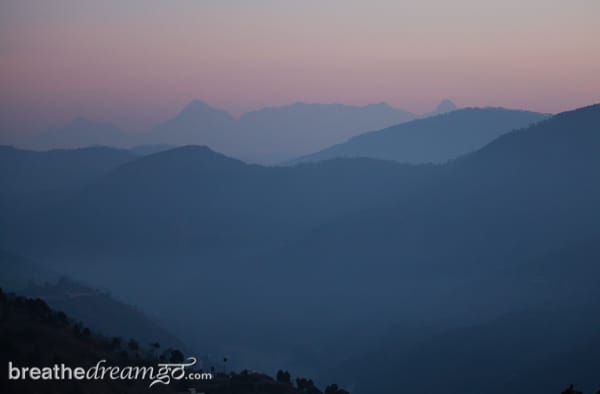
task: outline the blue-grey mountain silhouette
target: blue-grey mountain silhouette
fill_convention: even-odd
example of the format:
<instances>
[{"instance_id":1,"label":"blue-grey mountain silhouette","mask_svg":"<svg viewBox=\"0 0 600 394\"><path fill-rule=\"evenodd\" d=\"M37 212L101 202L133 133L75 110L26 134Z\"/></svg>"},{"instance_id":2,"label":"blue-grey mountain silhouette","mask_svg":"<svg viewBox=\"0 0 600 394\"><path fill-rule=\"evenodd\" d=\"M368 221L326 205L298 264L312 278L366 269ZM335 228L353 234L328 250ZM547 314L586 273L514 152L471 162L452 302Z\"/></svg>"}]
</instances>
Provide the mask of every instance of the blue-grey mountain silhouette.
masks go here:
<instances>
[{"instance_id":1,"label":"blue-grey mountain silhouette","mask_svg":"<svg viewBox=\"0 0 600 394\"><path fill-rule=\"evenodd\" d=\"M240 129L239 138L251 147L251 152L267 157L272 161L279 161L323 148L337 142L342 141L363 132L405 122L413 119L417 116L409 112L393 108L385 103L381 103L364 106L354 106L338 104L320 104L297 103L285 106L265 108L257 111L247 112L240 117L239 124ZM239 152L238 156L247 156L249 152Z\"/></svg>"},{"instance_id":2,"label":"blue-grey mountain silhouette","mask_svg":"<svg viewBox=\"0 0 600 394\"><path fill-rule=\"evenodd\" d=\"M433 111L423 114L422 117L429 117L439 115L453 111L459 108L451 101L447 99L443 99L445 100L440 101L437 106Z\"/></svg>"},{"instance_id":3,"label":"blue-grey mountain silhouette","mask_svg":"<svg viewBox=\"0 0 600 394\"><path fill-rule=\"evenodd\" d=\"M104 146L123 147L129 146L134 140L134 136L127 134L111 123L94 121L83 118L76 118L62 127L48 130L35 134L33 138L27 145L36 149L75 148L81 148L100 145Z\"/></svg>"},{"instance_id":4,"label":"blue-grey mountain silhouette","mask_svg":"<svg viewBox=\"0 0 600 394\"><path fill-rule=\"evenodd\" d=\"M492 108L467 108L436 116L416 120L377 131L362 134L343 143L332 146L319 152L296 159L290 163L318 161L339 157L365 157L417 164L422 163L442 163L478 149L500 136L514 129L524 127L548 117L547 115L532 112Z\"/></svg>"},{"instance_id":5,"label":"blue-grey mountain silhouette","mask_svg":"<svg viewBox=\"0 0 600 394\"><path fill-rule=\"evenodd\" d=\"M365 389L364 381L354 381L357 391L399 392L403 381L409 391L418 391L416 378L430 365L431 381L423 386L434 391L471 370L469 392L487 392L491 382L514 373L521 382L536 374L532 359L550 367L560 361L550 354L571 354L577 360L594 360L593 350L586 353L586 344L595 344L597 323L588 312L599 308L595 240L600 239L599 221L600 104L553 116L524 128L504 133L482 148L442 165L411 165L365 158L342 158L287 167L269 167L247 164L202 147L182 147L130 160L68 193L48 206L22 213L10 227L2 227L0 245L40 260L69 266L73 274L107 284L120 294L136 297L143 292L143 301L175 318L177 335L199 341L192 344L204 350L226 342L218 351L236 349L239 359L251 367L311 369L342 365L354 353L371 365L374 359L365 349L382 349L384 360L393 360L411 371L405 378L379 376L377 383ZM549 327L559 316L576 316L578 341L568 341L565 322ZM570 370L564 367L551 369L556 379L569 379ZM482 110L455 111L432 119L447 119ZM217 300L204 303L199 311L198 300ZM545 326L549 336L538 338ZM361 379L348 370L348 378Z\"/></svg>"},{"instance_id":6,"label":"blue-grey mountain silhouette","mask_svg":"<svg viewBox=\"0 0 600 394\"><path fill-rule=\"evenodd\" d=\"M148 137L155 143L164 143L177 146L193 144L198 145L205 145L216 151L249 161L274 162L318 149L365 131L404 122L416 118L415 114L392 108L384 103L369 105L362 107L337 104L311 104L299 103L278 107L271 107L245 113L237 120L225 111L213 108L198 100L194 100L176 117L158 126Z\"/></svg>"},{"instance_id":7,"label":"blue-grey mountain silhouette","mask_svg":"<svg viewBox=\"0 0 600 394\"><path fill-rule=\"evenodd\" d=\"M35 136L26 145L35 149L74 148L98 145L121 147L133 147L139 151L140 146L152 147L166 146L205 145L216 151L251 162L275 163L315 151L347 139L369 130L374 130L416 119L418 115L382 103L359 106L336 104L318 104L298 103L276 107L269 107L245 113L238 120L224 110L214 108L199 100L192 100L179 114L144 133L127 133L108 123L95 122L79 118L61 128L49 130ZM433 113L445 112L455 107L451 102L443 101Z\"/></svg>"},{"instance_id":8,"label":"blue-grey mountain silhouette","mask_svg":"<svg viewBox=\"0 0 600 394\"><path fill-rule=\"evenodd\" d=\"M0 213L0 221L7 221L33 209L41 209L63 199L70 194L91 183L99 177L121 165L138 157L130 151L103 147L94 147L70 150L55 150L42 152L22 150L6 146L0 146Z\"/></svg>"},{"instance_id":9,"label":"blue-grey mountain silhouette","mask_svg":"<svg viewBox=\"0 0 600 394\"><path fill-rule=\"evenodd\" d=\"M195 144L208 145L217 150L221 151L229 148L229 144L235 134L236 119L224 110L214 108L199 100L193 100L175 117L160 124L153 129L148 137L150 143L175 145L175 146Z\"/></svg>"}]
</instances>

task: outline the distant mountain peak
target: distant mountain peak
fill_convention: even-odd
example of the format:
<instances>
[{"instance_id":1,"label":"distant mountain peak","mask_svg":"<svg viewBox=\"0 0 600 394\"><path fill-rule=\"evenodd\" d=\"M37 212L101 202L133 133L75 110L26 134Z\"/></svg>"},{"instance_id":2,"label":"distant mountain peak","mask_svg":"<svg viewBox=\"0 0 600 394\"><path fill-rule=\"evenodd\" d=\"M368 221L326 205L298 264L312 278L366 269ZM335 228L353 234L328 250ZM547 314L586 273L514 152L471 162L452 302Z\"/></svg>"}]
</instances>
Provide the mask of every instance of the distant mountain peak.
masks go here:
<instances>
[{"instance_id":1,"label":"distant mountain peak","mask_svg":"<svg viewBox=\"0 0 600 394\"><path fill-rule=\"evenodd\" d=\"M227 112L221 109L216 108L211 106L203 101L198 99L194 99L188 103L178 115L179 118L184 117L192 117L203 116L209 114L214 114L218 113L221 114L225 114L230 117L232 116Z\"/></svg>"},{"instance_id":2,"label":"distant mountain peak","mask_svg":"<svg viewBox=\"0 0 600 394\"><path fill-rule=\"evenodd\" d=\"M68 122L63 126L42 131L34 135L29 145L34 148L43 150L61 148L79 148L98 145L113 146L117 146L122 147L128 145L131 138L129 135L110 122L92 120L82 117L76 117Z\"/></svg>"},{"instance_id":3,"label":"distant mountain peak","mask_svg":"<svg viewBox=\"0 0 600 394\"><path fill-rule=\"evenodd\" d=\"M193 99L184 107L184 111L187 110L198 109L209 108L210 106L208 104L201 100L197 99Z\"/></svg>"},{"instance_id":4,"label":"distant mountain peak","mask_svg":"<svg viewBox=\"0 0 600 394\"><path fill-rule=\"evenodd\" d=\"M180 175L184 173L203 173L236 170L247 166L244 162L221 154L204 145L187 145L152 154L143 157L123 167L123 172L128 173L133 172L137 174L145 173L149 173L157 175L162 173L166 179L173 176L172 171L176 171Z\"/></svg>"},{"instance_id":5,"label":"distant mountain peak","mask_svg":"<svg viewBox=\"0 0 600 394\"><path fill-rule=\"evenodd\" d=\"M392 109L392 108L388 103L384 102L380 102L376 103L372 103L367 105L367 107L376 108L381 108Z\"/></svg>"},{"instance_id":6,"label":"distant mountain peak","mask_svg":"<svg viewBox=\"0 0 600 394\"><path fill-rule=\"evenodd\" d=\"M216 151L205 145L185 145L163 151L147 156L153 158L166 158L178 160L193 158L202 158L206 160L220 160L224 162L236 162L242 164L246 164L241 161L224 155Z\"/></svg>"},{"instance_id":7,"label":"distant mountain peak","mask_svg":"<svg viewBox=\"0 0 600 394\"><path fill-rule=\"evenodd\" d=\"M457 109L457 107L453 102L448 99L445 99L441 100L433 111L423 114L422 117L429 117L439 115L453 111Z\"/></svg>"},{"instance_id":8,"label":"distant mountain peak","mask_svg":"<svg viewBox=\"0 0 600 394\"><path fill-rule=\"evenodd\" d=\"M436 113L443 113L452 111L457 109L457 107L453 102L448 99L444 99L439 102L435 110Z\"/></svg>"}]
</instances>

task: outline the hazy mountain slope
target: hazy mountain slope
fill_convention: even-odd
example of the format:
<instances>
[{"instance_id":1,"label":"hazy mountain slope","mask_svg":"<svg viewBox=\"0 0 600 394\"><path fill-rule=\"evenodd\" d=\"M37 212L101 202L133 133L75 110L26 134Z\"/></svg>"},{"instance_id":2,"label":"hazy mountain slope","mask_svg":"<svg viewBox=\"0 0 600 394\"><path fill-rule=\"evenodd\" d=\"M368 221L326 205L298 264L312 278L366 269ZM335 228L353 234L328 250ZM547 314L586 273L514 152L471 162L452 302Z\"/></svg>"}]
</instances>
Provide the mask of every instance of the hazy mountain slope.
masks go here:
<instances>
[{"instance_id":1,"label":"hazy mountain slope","mask_svg":"<svg viewBox=\"0 0 600 394\"><path fill-rule=\"evenodd\" d=\"M257 253L278 248L299 237L315 225L372 205L391 201L406 192L406 185L427 178L432 168L417 169L395 163L364 159L332 161L289 168L266 167L251 165L222 156L202 147L184 147L144 157L122 166L62 203L57 204L42 214L26 218L8 234L6 242L18 250L49 263L60 264L61 270L105 288L110 287L119 297L168 313L169 321L178 327L177 335L199 341L193 344L203 351L216 351L218 343L247 367L286 365L289 344L272 339L285 334L285 330L273 335L278 323L265 330L265 318L278 320L282 323L297 312L293 309L271 313L271 303L260 302L242 310L239 303L251 302L263 289L244 290L262 276L270 277L269 272L252 271L252 267L244 265L244 260ZM257 342L267 341L260 354L245 351L254 347ZM312 363L311 370L320 368L321 364ZM146 280L138 280L142 271ZM269 360L268 365L256 360ZM245 340L246 334L254 339Z\"/></svg>"},{"instance_id":2,"label":"hazy mountain slope","mask_svg":"<svg viewBox=\"0 0 600 394\"><path fill-rule=\"evenodd\" d=\"M436 321L478 316L484 312L490 314L508 306L495 304L476 309L453 303L450 293L479 294L481 280L504 268L514 267L560 246L600 237L600 212L595 204L600 198L598 179L600 140L600 105L559 115L538 125L502 137L484 149L446 166L436 167L426 182L404 184L410 189L390 202L379 204L332 220L305 233L303 237L283 247L250 259L245 267L253 267L242 275L245 279L254 272L261 272L250 284L236 283L231 286L244 292L253 289L254 301L276 307L275 294L281 299L302 299L302 307L324 317L334 313L339 322L352 315L361 321L371 321L371 328L381 316L397 316L403 319ZM471 297L468 306L480 299Z\"/></svg>"},{"instance_id":3,"label":"hazy mountain slope","mask_svg":"<svg viewBox=\"0 0 600 394\"><path fill-rule=\"evenodd\" d=\"M192 329L206 340L223 340L240 350L239 343L271 357L293 345L303 348L302 356L330 351L342 334L348 344L361 336L362 329L375 330L389 319L441 321L457 311L448 296L461 290L472 295L476 285L502 267L511 268L564 244L600 238L598 202L600 195L598 172L600 165L600 105L557 115L532 127L506 134L480 150L443 166L410 166L368 159L343 159L279 168L248 165L199 147L187 147L147 156L118 168L62 204L23 223L11 233L15 247L64 261L70 257L83 272L94 272L98 278L116 271L133 295L144 289L148 303L163 302L162 307L193 320L209 312L214 319ZM218 294L219 305L204 304L201 312L192 317L188 305L174 305L164 300L185 299L185 293L207 298ZM135 281L140 269L162 286ZM302 330L304 339L292 337L285 327ZM247 340L248 332L259 333ZM330 361L341 355L331 353Z\"/></svg>"},{"instance_id":4,"label":"hazy mountain slope","mask_svg":"<svg viewBox=\"0 0 600 394\"><path fill-rule=\"evenodd\" d=\"M434 110L430 112L423 114L421 117L425 118L434 116L439 115L453 111L457 109L458 109L455 104L451 101L447 99L440 101Z\"/></svg>"},{"instance_id":5,"label":"hazy mountain slope","mask_svg":"<svg viewBox=\"0 0 600 394\"><path fill-rule=\"evenodd\" d=\"M597 178L600 165L598 127L600 120L599 105L559 115L528 129L507 134L478 152L445 166L413 167L369 160L339 160L287 168L252 166L215 154L204 148L181 148L145 157L122 167L68 202L35 219L36 231L25 224L22 230L28 237L14 233L15 245L28 245L33 253L44 254L51 250L59 257L77 251L87 257L127 255L202 256L220 260L265 252L256 262L263 272L259 279L270 283L262 288L266 291L301 292L302 280L287 284L276 279L281 275L290 275L322 282L343 293L355 291L343 283L358 279L357 286L386 293L394 290L397 277L453 274L458 277L486 272L490 266L533 257L559 242L572 242L596 235L600 212L594 206L600 195Z\"/></svg>"},{"instance_id":6,"label":"hazy mountain slope","mask_svg":"<svg viewBox=\"0 0 600 394\"><path fill-rule=\"evenodd\" d=\"M6 146L0 146L0 177L3 193L14 193L45 192L57 189L68 188L84 183L94 177L105 173L137 157L129 151L105 147L96 147L68 150L34 151L22 150Z\"/></svg>"},{"instance_id":7,"label":"hazy mountain slope","mask_svg":"<svg viewBox=\"0 0 600 394\"><path fill-rule=\"evenodd\" d=\"M143 156L160 152L175 148L175 146L164 144L158 144L154 145L136 145L128 149L137 155Z\"/></svg>"},{"instance_id":8,"label":"hazy mountain slope","mask_svg":"<svg viewBox=\"0 0 600 394\"><path fill-rule=\"evenodd\" d=\"M230 114L223 110L214 108L199 100L193 100L175 117L164 122L155 127L146 137L145 143L176 145L177 146L195 144L207 145L219 151L227 150L236 137L235 127L237 122Z\"/></svg>"},{"instance_id":9,"label":"hazy mountain slope","mask_svg":"<svg viewBox=\"0 0 600 394\"><path fill-rule=\"evenodd\" d=\"M323 294L336 316L361 315L373 325L381 315L398 316L409 321L423 320L442 327L452 322L473 320L522 307L529 303L556 305L581 303L587 299L599 299L592 281L581 281L598 273L596 254L587 249L581 252L589 264L573 264L567 259L554 259L555 278L572 278L573 291L564 291L569 283L555 282L556 286L533 290L531 282L516 282L515 278L540 279L523 271L508 280L497 277L502 269L512 269L561 246L600 238L600 213L596 203L600 198L600 106L596 105L561 114L529 128L506 134L479 151L439 168L431 182L421 185L406 199L338 219L316 229L294 245L253 260L266 274L255 288L264 289L264 301L276 294L283 297L302 293L306 283L311 283L311 293L303 299L304 304L324 309ZM282 283L276 279L294 276L295 281ZM561 292L555 297L548 296L553 290ZM559 274L573 268L572 275ZM427 357L436 358L436 354L424 353ZM284 269L279 261L287 261Z\"/></svg>"},{"instance_id":10,"label":"hazy mountain slope","mask_svg":"<svg viewBox=\"0 0 600 394\"><path fill-rule=\"evenodd\" d=\"M58 274L43 266L21 256L16 255L7 251L0 249L0 287L5 290L14 291L22 289L28 285L30 281L44 282L49 281L54 281L58 279Z\"/></svg>"},{"instance_id":11,"label":"hazy mountain slope","mask_svg":"<svg viewBox=\"0 0 600 394\"><path fill-rule=\"evenodd\" d=\"M597 333L600 322L591 309L569 309L541 308L510 313L484 323L445 331L407 346L402 345L400 350L391 342L375 349L363 359L354 359L340 367L339 372L330 374L329 379L335 377L357 394L376 392L384 394L406 391L435 393L450 392L479 393L536 393L560 392L571 383L588 392L595 392L600 385L595 372L600 365L598 358L600 351L597 346L600 339Z\"/></svg>"},{"instance_id":12,"label":"hazy mountain slope","mask_svg":"<svg viewBox=\"0 0 600 394\"><path fill-rule=\"evenodd\" d=\"M85 325L106 336L121 336L125 338L135 338L145 344L159 342L163 348L171 347L182 348L182 342L150 318L141 310L116 300L106 293L71 280L63 276L58 281L42 285L31 284L19 290L19 294L30 297L43 299L53 308L63 311L73 318L81 322Z\"/></svg>"},{"instance_id":13,"label":"hazy mountain slope","mask_svg":"<svg viewBox=\"0 0 600 394\"><path fill-rule=\"evenodd\" d=\"M366 130L372 130L415 119L416 115L389 106L383 103L364 106L354 106L338 104L313 104L299 103L277 107L270 107L245 113L237 120L226 112L212 107L198 100L193 100L185 109L174 118L159 125L145 137L150 143L176 145L205 145L219 152L253 162L270 163L276 162L319 149L339 141L344 140Z\"/></svg>"},{"instance_id":14,"label":"hazy mountain slope","mask_svg":"<svg viewBox=\"0 0 600 394\"><path fill-rule=\"evenodd\" d=\"M7 365L11 364L17 371L10 371L12 379L0 379L0 391L11 393L75 393L79 394L106 393L144 393L150 391L157 393L175 393L252 394L264 393L279 394L324 393L333 394L349 394L337 385L329 385L322 391L315 386L312 380L287 374L287 382L278 373L276 379L259 372L244 370L238 373L230 370L224 371L217 368L214 359L204 358L192 353L183 354L180 350L144 343L138 338L107 337L90 329L63 312L52 308L42 300L6 293L0 288L0 362ZM65 368L83 368L90 373L91 379L73 379L66 371L64 379L56 378L56 369L49 380L44 370L41 379L33 377L27 372L28 378L14 377L18 373L21 377L27 367L52 368L57 365L59 377L62 363ZM164 375L161 368L166 363L188 363L193 356L197 361L196 365L186 367L185 374L172 373L169 381L161 380L164 384L153 384L149 390L150 383ZM189 378L191 373L206 373L209 365L211 369L211 379ZM113 375L109 375L111 368L120 368ZM99 365L98 373L94 375L95 365ZM107 368L104 375L101 368Z\"/></svg>"},{"instance_id":15,"label":"hazy mountain slope","mask_svg":"<svg viewBox=\"0 0 600 394\"><path fill-rule=\"evenodd\" d=\"M135 137L132 135L124 132L112 124L107 122L98 122L82 118L77 118L61 127L44 131L33 136L27 146L37 149L68 149L81 148L98 145L103 146L123 147L131 144Z\"/></svg>"},{"instance_id":16,"label":"hazy mountain slope","mask_svg":"<svg viewBox=\"0 0 600 394\"><path fill-rule=\"evenodd\" d=\"M223 110L211 106L199 100L192 100L184 109L171 119L166 120L145 133L125 133L110 123L96 122L81 118L76 119L61 128L48 130L33 136L27 145L36 149L77 148L97 145L127 147L143 145L147 147L137 150L147 153L162 145L178 146L189 145L205 145L216 151L251 162L276 163L315 151L347 139L366 131L379 129L418 118L415 114L382 103L359 106L336 104L298 103L276 107L270 107L244 113L238 120ZM454 108L452 103L445 100L432 112L425 116L442 113Z\"/></svg>"},{"instance_id":17,"label":"hazy mountain slope","mask_svg":"<svg viewBox=\"0 0 600 394\"><path fill-rule=\"evenodd\" d=\"M417 120L377 131L362 134L347 141L316 153L296 159L293 163L323 160L338 157L365 157L411 163L441 163L481 148L499 136L512 130L524 127L546 118L544 114L498 108L467 108L428 118Z\"/></svg>"},{"instance_id":18,"label":"hazy mountain slope","mask_svg":"<svg viewBox=\"0 0 600 394\"><path fill-rule=\"evenodd\" d=\"M598 235L600 231L596 224L600 219L600 212L594 204L600 197L600 184L596 181L600 175L600 105L558 115L527 129L513 132L501 137L484 148L457 161L441 167L433 180L414 190L410 199L402 200L332 222L308 235L295 246L290 246L273 260L285 258L291 266L304 267L309 262L330 275L351 275L347 268L340 274L341 267L355 267L362 272L366 261L371 261L368 270L373 282L394 284L394 277L385 274L394 271L400 276L410 273L422 275L449 273L459 276L484 271L491 265L510 262L517 258L532 258L549 246L555 247L557 242L572 242Z\"/></svg>"},{"instance_id":19,"label":"hazy mountain slope","mask_svg":"<svg viewBox=\"0 0 600 394\"><path fill-rule=\"evenodd\" d=\"M144 354L148 348L145 343L135 352L127 350L119 344L115 346L110 339L100 336L69 319L63 312L51 309L43 300L15 296L0 290L0 362L6 365L11 361L15 367L28 366L50 366L63 364L73 368L94 366L100 360L107 360L105 365L127 366L135 356L140 362L155 364L158 360L151 360ZM11 380L5 378L0 381L0 391L11 393L80 393L84 394L101 393L143 393L148 391L148 381L128 381L104 379L91 382L83 382L76 379L60 380L27 379ZM157 393L176 393L175 385L159 385L155 388Z\"/></svg>"},{"instance_id":20,"label":"hazy mountain slope","mask_svg":"<svg viewBox=\"0 0 600 394\"><path fill-rule=\"evenodd\" d=\"M444 388L455 387L461 378L470 382L461 389L468 392L495 392L539 393L558 391L572 382L587 392L595 392L600 383L597 377L600 321L594 311L600 306L600 293L596 279L600 273L600 244L596 238L563 247L530 260L492 270L486 278L473 283L465 282L453 292L446 294L442 303L444 310L454 310L459 317L450 329L438 324L436 330L427 327L428 335L403 335L401 326L378 338L378 345L363 354L350 358L327 374L328 378L343 382L357 393L372 392L391 393L403 390L412 391L441 392Z\"/></svg>"},{"instance_id":21,"label":"hazy mountain slope","mask_svg":"<svg viewBox=\"0 0 600 394\"><path fill-rule=\"evenodd\" d=\"M365 106L354 106L338 104L319 104L298 103L280 107L272 107L246 113L241 116L239 122L240 133L239 138L246 144L250 144L252 151L245 154L267 155L276 153L279 157L272 156L272 160L292 157L319 149L349 138L365 131L377 129L415 119L416 115L405 111L393 108L384 103L372 104Z\"/></svg>"},{"instance_id":22,"label":"hazy mountain slope","mask_svg":"<svg viewBox=\"0 0 600 394\"><path fill-rule=\"evenodd\" d=\"M240 253L249 248L254 250L284 242L314 224L376 202L394 198L389 189L402 190L402 180L415 179L419 175L428 173L430 168L419 170L393 163L365 160L332 161L327 163L286 168L249 165L216 153L204 147L189 146L147 156L122 166L42 217L37 218L39 233L24 226L27 232L55 250L77 248L104 254L116 253L114 248L134 254L157 252L177 255L215 251Z\"/></svg>"},{"instance_id":23,"label":"hazy mountain slope","mask_svg":"<svg viewBox=\"0 0 600 394\"><path fill-rule=\"evenodd\" d=\"M136 155L128 151L111 148L101 147L86 148L71 150L55 150L42 152L23 150L0 145L0 210L2 218L0 222L15 218L32 209L38 210L64 198L68 194L75 191L122 164L134 159Z\"/></svg>"},{"instance_id":24,"label":"hazy mountain slope","mask_svg":"<svg viewBox=\"0 0 600 394\"><path fill-rule=\"evenodd\" d=\"M181 347L180 341L145 315L141 310L115 300L108 294L76 282L49 270L48 268L22 257L0 250L0 288L5 290L14 291L26 296L43 299L51 306L66 313L98 332L108 336L123 336L127 338L137 338L147 344L151 341L159 341L164 347L171 346Z\"/></svg>"}]
</instances>

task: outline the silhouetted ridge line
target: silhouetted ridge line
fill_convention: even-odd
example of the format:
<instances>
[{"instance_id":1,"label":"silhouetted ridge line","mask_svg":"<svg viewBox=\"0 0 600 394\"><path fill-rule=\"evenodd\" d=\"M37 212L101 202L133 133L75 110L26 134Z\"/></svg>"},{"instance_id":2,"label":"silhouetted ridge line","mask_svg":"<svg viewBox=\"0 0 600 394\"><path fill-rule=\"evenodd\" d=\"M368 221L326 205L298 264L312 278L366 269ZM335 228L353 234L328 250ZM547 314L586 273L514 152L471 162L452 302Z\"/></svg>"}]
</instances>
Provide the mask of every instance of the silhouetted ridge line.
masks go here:
<instances>
[{"instance_id":1,"label":"silhouetted ridge line","mask_svg":"<svg viewBox=\"0 0 600 394\"><path fill-rule=\"evenodd\" d=\"M293 160L291 164L308 161L318 161L338 157L368 157L414 164L433 163L442 163L481 148L499 136L521 127L527 126L540 120L545 119L547 115L525 111L499 108L465 108L430 117L415 120L379 130L368 132L354 137L343 143L335 145L316 153Z\"/></svg>"}]
</instances>

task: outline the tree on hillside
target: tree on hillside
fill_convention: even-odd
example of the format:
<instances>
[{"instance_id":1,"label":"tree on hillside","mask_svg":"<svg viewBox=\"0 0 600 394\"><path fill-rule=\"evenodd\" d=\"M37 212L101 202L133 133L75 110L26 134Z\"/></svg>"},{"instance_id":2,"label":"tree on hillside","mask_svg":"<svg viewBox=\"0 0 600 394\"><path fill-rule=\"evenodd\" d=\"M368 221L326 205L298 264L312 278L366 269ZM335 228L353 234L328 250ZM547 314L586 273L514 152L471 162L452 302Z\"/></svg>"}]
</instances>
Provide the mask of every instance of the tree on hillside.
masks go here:
<instances>
[{"instance_id":1,"label":"tree on hillside","mask_svg":"<svg viewBox=\"0 0 600 394\"><path fill-rule=\"evenodd\" d=\"M139 345L138 344L134 339L130 339L127 346L130 351L137 351L139 349Z\"/></svg>"},{"instance_id":2,"label":"tree on hillside","mask_svg":"<svg viewBox=\"0 0 600 394\"><path fill-rule=\"evenodd\" d=\"M182 352L176 349L170 352L170 357L169 362L172 363L182 363L184 360L184 356Z\"/></svg>"},{"instance_id":3,"label":"tree on hillside","mask_svg":"<svg viewBox=\"0 0 600 394\"><path fill-rule=\"evenodd\" d=\"M120 348L122 340L120 337L113 337L110 343L110 349L115 350L119 348Z\"/></svg>"},{"instance_id":4,"label":"tree on hillside","mask_svg":"<svg viewBox=\"0 0 600 394\"><path fill-rule=\"evenodd\" d=\"M160 344L157 342L152 342L154 343L150 343L151 355L152 357L156 357L156 353L157 354L160 347Z\"/></svg>"},{"instance_id":5,"label":"tree on hillside","mask_svg":"<svg viewBox=\"0 0 600 394\"><path fill-rule=\"evenodd\" d=\"M562 394L583 394L582 392L574 389L574 385L572 384L570 384L569 387L562 391Z\"/></svg>"},{"instance_id":6,"label":"tree on hillside","mask_svg":"<svg viewBox=\"0 0 600 394\"><path fill-rule=\"evenodd\" d=\"M349 394L348 391L339 388L337 384L331 384L325 388L324 394Z\"/></svg>"},{"instance_id":7,"label":"tree on hillside","mask_svg":"<svg viewBox=\"0 0 600 394\"><path fill-rule=\"evenodd\" d=\"M81 335L82 328L80 323L75 323L73 327L73 333L75 336L75 337L79 338Z\"/></svg>"},{"instance_id":8,"label":"tree on hillside","mask_svg":"<svg viewBox=\"0 0 600 394\"><path fill-rule=\"evenodd\" d=\"M276 378L277 382L287 384L291 384L291 376L289 372L288 371L278 370L276 376Z\"/></svg>"},{"instance_id":9,"label":"tree on hillside","mask_svg":"<svg viewBox=\"0 0 600 394\"><path fill-rule=\"evenodd\" d=\"M301 378L297 378L296 381L298 390L305 393L310 394L321 394L321 391L315 386L313 381L310 379Z\"/></svg>"}]
</instances>

